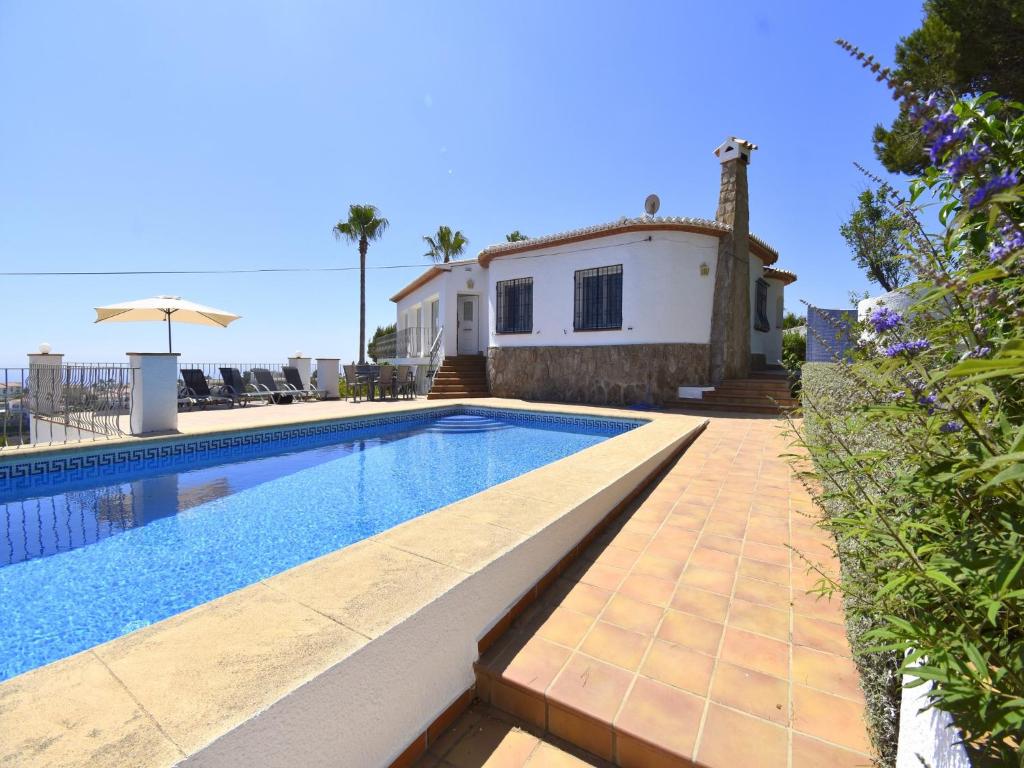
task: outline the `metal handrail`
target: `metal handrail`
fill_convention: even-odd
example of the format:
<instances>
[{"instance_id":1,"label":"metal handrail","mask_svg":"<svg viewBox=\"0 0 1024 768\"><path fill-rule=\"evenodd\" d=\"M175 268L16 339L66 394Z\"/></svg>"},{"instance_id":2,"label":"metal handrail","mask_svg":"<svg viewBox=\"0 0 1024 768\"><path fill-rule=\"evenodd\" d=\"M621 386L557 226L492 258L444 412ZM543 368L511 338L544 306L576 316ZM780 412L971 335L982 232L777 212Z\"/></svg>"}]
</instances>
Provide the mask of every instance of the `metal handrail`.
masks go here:
<instances>
[{"instance_id":1,"label":"metal handrail","mask_svg":"<svg viewBox=\"0 0 1024 768\"><path fill-rule=\"evenodd\" d=\"M431 345L429 359L426 374L424 380L427 385L426 389L427 393L432 388L433 378L440 364L440 359L443 346L442 342L443 338L444 327L441 325ZM425 392L420 394L427 394Z\"/></svg>"}]
</instances>

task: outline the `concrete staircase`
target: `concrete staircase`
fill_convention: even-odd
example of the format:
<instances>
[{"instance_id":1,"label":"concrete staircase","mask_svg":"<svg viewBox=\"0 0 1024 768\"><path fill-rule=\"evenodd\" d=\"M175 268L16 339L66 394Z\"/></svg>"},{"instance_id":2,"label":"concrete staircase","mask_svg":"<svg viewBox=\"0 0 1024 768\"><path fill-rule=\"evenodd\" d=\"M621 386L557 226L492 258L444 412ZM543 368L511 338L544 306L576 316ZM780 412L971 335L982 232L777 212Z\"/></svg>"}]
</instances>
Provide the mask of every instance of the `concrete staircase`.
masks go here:
<instances>
[{"instance_id":1,"label":"concrete staircase","mask_svg":"<svg viewBox=\"0 0 1024 768\"><path fill-rule=\"evenodd\" d=\"M764 371L751 372L749 377L742 379L724 380L713 392L705 392L702 398L678 398L670 404L673 407L697 410L765 414L779 414L780 410L791 410L799 404L790 394L788 376L784 370L769 369Z\"/></svg>"},{"instance_id":2,"label":"concrete staircase","mask_svg":"<svg viewBox=\"0 0 1024 768\"><path fill-rule=\"evenodd\" d=\"M486 358L480 355L445 356L441 366L434 375L433 384L427 396L427 400L474 398L488 397L490 395L486 377Z\"/></svg>"}]
</instances>

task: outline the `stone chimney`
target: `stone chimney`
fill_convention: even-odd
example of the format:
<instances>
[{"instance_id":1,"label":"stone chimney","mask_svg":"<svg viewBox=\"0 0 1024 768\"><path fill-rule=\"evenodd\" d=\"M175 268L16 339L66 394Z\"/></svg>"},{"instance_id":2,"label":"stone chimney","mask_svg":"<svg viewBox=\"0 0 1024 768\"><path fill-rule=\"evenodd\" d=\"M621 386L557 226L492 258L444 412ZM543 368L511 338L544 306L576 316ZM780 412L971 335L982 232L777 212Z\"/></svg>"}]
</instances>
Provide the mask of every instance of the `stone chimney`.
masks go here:
<instances>
[{"instance_id":1,"label":"stone chimney","mask_svg":"<svg viewBox=\"0 0 1024 768\"><path fill-rule=\"evenodd\" d=\"M731 231L719 237L710 340L710 376L712 384L717 385L725 378L746 378L750 369L750 341L751 337L749 255L748 247L749 219L747 171L751 153L758 146L737 137L730 137L714 151L721 164L721 184L716 220L730 227Z\"/></svg>"}]
</instances>

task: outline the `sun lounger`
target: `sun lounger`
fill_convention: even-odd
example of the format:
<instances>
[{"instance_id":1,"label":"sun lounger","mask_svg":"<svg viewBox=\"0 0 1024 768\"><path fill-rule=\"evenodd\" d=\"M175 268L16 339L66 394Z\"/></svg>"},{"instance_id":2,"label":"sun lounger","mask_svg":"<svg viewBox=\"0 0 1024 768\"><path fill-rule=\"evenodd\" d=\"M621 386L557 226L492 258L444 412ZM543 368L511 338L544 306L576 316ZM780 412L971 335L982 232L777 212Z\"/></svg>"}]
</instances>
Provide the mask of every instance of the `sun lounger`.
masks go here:
<instances>
[{"instance_id":1,"label":"sun lounger","mask_svg":"<svg viewBox=\"0 0 1024 768\"><path fill-rule=\"evenodd\" d=\"M311 399L316 400L323 397L323 392L314 388L304 386L298 368L291 366L284 366L282 369L288 389L291 390L296 397L307 400Z\"/></svg>"},{"instance_id":2,"label":"sun lounger","mask_svg":"<svg viewBox=\"0 0 1024 768\"><path fill-rule=\"evenodd\" d=\"M234 402L244 407L251 402L268 402L273 398L271 394L262 391L253 384L246 384L240 371L236 368L222 368L220 370L224 382L223 393L234 400Z\"/></svg>"},{"instance_id":3,"label":"sun lounger","mask_svg":"<svg viewBox=\"0 0 1024 768\"><path fill-rule=\"evenodd\" d=\"M184 391L185 396L190 400L192 405L197 405L204 408L210 405L227 405L233 408L234 402L232 398L221 393L218 388L217 392L212 391L201 369L182 369L180 373L185 386Z\"/></svg>"},{"instance_id":4,"label":"sun lounger","mask_svg":"<svg viewBox=\"0 0 1024 768\"><path fill-rule=\"evenodd\" d=\"M274 379L270 370L266 369L254 368L251 372L255 380L256 386L260 391L267 393L271 395L271 400L276 404L287 404L292 403L295 397L294 393L286 387L280 387Z\"/></svg>"}]
</instances>

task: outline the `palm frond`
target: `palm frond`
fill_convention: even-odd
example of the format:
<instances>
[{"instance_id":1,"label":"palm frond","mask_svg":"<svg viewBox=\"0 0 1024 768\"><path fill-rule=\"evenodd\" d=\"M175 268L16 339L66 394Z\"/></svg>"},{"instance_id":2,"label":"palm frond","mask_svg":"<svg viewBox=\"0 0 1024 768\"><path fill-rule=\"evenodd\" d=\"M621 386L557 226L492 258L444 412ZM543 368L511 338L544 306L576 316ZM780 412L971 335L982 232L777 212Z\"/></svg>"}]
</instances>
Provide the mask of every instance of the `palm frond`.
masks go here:
<instances>
[{"instance_id":1,"label":"palm frond","mask_svg":"<svg viewBox=\"0 0 1024 768\"><path fill-rule=\"evenodd\" d=\"M352 242L357 242L364 238L368 241L378 240L388 228L389 223L386 218L379 216L379 211L375 206L367 204L352 204L349 208L349 214L347 220L341 220L331 229L336 239L344 238Z\"/></svg>"}]
</instances>

